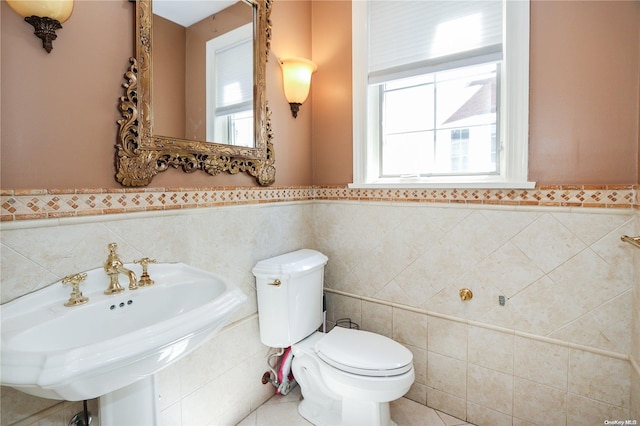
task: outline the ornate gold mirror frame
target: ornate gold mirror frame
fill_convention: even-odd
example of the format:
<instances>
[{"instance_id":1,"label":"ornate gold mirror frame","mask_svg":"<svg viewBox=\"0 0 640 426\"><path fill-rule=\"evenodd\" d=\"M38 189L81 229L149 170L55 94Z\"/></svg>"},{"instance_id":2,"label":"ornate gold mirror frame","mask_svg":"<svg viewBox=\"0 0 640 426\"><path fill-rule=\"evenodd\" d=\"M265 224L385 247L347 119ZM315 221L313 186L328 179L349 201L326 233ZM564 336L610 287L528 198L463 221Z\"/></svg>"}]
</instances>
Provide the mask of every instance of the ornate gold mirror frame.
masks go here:
<instances>
[{"instance_id":1,"label":"ornate gold mirror frame","mask_svg":"<svg viewBox=\"0 0 640 426\"><path fill-rule=\"evenodd\" d=\"M123 118L118 121L119 129L116 145L116 180L124 186L147 186L157 173L167 170L169 166L182 168L184 172L191 173L197 170L202 170L212 175L227 172L231 174L245 172L255 177L258 183L264 186L272 184L275 180L273 134L266 99L266 64L270 48L271 29L270 16L272 0L250 0L256 13L254 32L254 117L255 147L244 147L154 135L153 129L151 93L153 53L152 42L152 17L151 0L136 0L136 58L130 58L130 66L125 75L125 95L120 97L119 108Z\"/></svg>"}]
</instances>

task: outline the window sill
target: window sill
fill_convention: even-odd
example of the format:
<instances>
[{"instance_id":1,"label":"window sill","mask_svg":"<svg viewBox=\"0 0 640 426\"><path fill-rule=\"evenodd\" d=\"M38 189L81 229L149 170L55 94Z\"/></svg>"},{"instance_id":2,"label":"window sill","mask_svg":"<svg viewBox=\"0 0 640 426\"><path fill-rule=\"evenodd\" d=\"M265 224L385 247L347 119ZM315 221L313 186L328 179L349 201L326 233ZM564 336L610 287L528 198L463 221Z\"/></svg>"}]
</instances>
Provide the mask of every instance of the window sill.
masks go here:
<instances>
[{"instance_id":1,"label":"window sill","mask_svg":"<svg viewBox=\"0 0 640 426\"><path fill-rule=\"evenodd\" d=\"M374 182L358 183L349 183L348 187L354 189L379 189L416 188L425 189L434 188L438 189L442 188L459 189L473 188L486 189L535 189L535 182L523 181L513 182L485 180L473 181L436 180L416 179L382 179Z\"/></svg>"}]
</instances>

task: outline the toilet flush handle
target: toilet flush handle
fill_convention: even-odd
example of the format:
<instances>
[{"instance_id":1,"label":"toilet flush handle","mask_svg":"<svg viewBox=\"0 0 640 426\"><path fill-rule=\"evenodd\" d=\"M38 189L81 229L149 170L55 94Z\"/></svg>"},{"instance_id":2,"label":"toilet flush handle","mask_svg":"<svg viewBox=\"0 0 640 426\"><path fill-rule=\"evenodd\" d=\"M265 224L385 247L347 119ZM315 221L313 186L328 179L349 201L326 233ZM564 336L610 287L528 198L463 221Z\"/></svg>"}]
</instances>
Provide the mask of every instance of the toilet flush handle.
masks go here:
<instances>
[{"instance_id":1,"label":"toilet flush handle","mask_svg":"<svg viewBox=\"0 0 640 426\"><path fill-rule=\"evenodd\" d=\"M272 282L268 283L268 285L272 285L278 287L281 285L281 281L278 279L276 279Z\"/></svg>"}]
</instances>

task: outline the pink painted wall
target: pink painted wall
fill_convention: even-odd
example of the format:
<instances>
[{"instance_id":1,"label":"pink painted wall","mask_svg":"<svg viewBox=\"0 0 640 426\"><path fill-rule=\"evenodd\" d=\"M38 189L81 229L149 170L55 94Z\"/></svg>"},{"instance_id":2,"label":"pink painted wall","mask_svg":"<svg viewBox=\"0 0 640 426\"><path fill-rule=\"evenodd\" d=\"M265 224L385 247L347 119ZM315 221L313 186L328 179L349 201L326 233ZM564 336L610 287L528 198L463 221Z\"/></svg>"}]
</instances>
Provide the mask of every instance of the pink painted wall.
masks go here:
<instances>
[{"instance_id":1,"label":"pink painted wall","mask_svg":"<svg viewBox=\"0 0 640 426\"><path fill-rule=\"evenodd\" d=\"M48 56L30 27L3 2L1 6L1 134L0 183L3 188L118 188L114 178L113 154L119 116L117 108L129 56L133 55L133 5L126 0L108 1L79 0ZM543 184L627 184L640 182L639 132L640 1L549 1L533 0L531 7L531 40L530 179ZM272 13L273 35L267 71L267 96L272 116L276 150L276 185L345 184L352 180L351 46L351 2L336 0L274 0ZM313 59L320 67L313 77L312 92L296 120L292 118L282 91L281 73L277 57L300 56ZM256 180L246 175L210 176L202 172L186 174L179 170L170 170L157 176L151 186L178 187L253 186Z\"/></svg>"},{"instance_id":2,"label":"pink painted wall","mask_svg":"<svg viewBox=\"0 0 640 426\"><path fill-rule=\"evenodd\" d=\"M311 30L311 1L303 0L274 0L273 5L272 23L273 27L273 40L267 68L267 93L269 109L273 111L273 129L276 136L276 184L280 184L279 174L285 173L291 178L287 181L295 185L303 185L312 184L311 127L313 109L311 96L301 107L300 112L295 120L292 116L289 105L284 95L282 83L282 74L278 59L292 57L312 58ZM279 142L282 138L288 141L286 146Z\"/></svg>"},{"instance_id":3,"label":"pink painted wall","mask_svg":"<svg viewBox=\"0 0 640 426\"><path fill-rule=\"evenodd\" d=\"M133 55L133 18L132 3L121 1L79 1L75 3L73 13L58 34L50 55L42 48L40 40L33 35L33 27L27 23L8 6L5 1L1 1L1 72L0 76L1 164L0 177L2 188L50 188L115 187L114 146L119 118L118 99L123 93L121 88L128 65L128 58Z\"/></svg>"},{"instance_id":4,"label":"pink painted wall","mask_svg":"<svg viewBox=\"0 0 640 426\"><path fill-rule=\"evenodd\" d=\"M555 1L533 0L531 4L530 133L529 178L541 184L630 184L640 182L638 121L639 117L640 33L640 1ZM319 65L312 88L314 112L313 135L314 184L343 184L351 181L352 174L351 52L351 2L315 0L313 4L313 58Z\"/></svg>"},{"instance_id":5,"label":"pink painted wall","mask_svg":"<svg viewBox=\"0 0 640 426\"><path fill-rule=\"evenodd\" d=\"M352 111L352 91L351 72L352 68L351 29L351 2L326 0L313 2L312 26L313 52L313 59L319 67L313 78L312 87L313 114L312 137L314 184L345 184L353 181L353 158L352 135L353 118Z\"/></svg>"},{"instance_id":6,"label":"pink painted wall","mask_svg":"<svg viewBox=\"0 0 640 426\"><path fill-rule=\"evenodd\" d=\"M532 35L531 39L530 90L530 178L541 183L638 183L638 121L640 29L640 1L539 1L535 0L531 8Z\"/></svg>"},{"instance_id":7,"label":"pink painted wall","mask_svg":"<svg viewBox=\"0 0 640 426\"><path fill-rule=\"evenodd\" d=\"M32 189L113 188L121 186L114 180L115 170L113 160L119 115L118 100L124 93L121 87L129 64L128 59L134 55L134 6L127 0L76 0L73 14L60 31L52 52L47 54L33 33L33 29L2 0L1 6L1 91L0 120L1 130L0 183L3 189ZM310 29L310 3L306 1L274 1L272 10L273 36L267 74L267 97L272 114L277 164L276 185L311 185L311 156L310 107L294 122L282 92L281 76L276 53L311 57ZM255 186L255 179L245 174L211 176L203 172L189 174L173 169L157 175L150 186L164 187Z\"/></svg>"}]
</instances>

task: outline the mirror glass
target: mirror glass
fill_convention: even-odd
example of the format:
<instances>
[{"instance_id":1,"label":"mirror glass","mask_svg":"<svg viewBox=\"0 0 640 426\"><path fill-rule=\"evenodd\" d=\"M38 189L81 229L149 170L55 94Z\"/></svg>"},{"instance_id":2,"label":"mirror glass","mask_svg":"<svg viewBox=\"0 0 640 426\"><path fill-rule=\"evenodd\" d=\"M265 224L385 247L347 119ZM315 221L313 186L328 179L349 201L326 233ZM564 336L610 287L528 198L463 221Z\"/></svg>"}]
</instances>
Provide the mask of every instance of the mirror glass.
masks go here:
<instances>
[{"instance_id":1,"label":"mirror glass","mask_svg":"<svg viewBox=\"0 0 640 426\"><path fill-rule=\"evenodd\" d=\"M275 180L275 160L270 115L266 100L266 64L270 47L271 24L269 19L272 0L136 0L136 58L130 58L130 67L125 76L125 95L120 98L119 108L122 116L116 146L116 180L125 186L148 186L156 174L172 167L190 173L200 170L213 175L221 173L246 173L255 177L259 185L271 185ZM179 9L181 17L170 11Z\"/></svg>"},{"instance_id":2,"label":"mirror glass","mask_svg":"<svg viewBox=\"0 0 640 426\"><path fill-rule=\"evenodd\" d=\"M253 112L254 16L254 5L243 1L200 1L154 0L152 22L154 55L152 69L152 106L155 134L176 138L199 140L248 147L255 147Z\"/></svg>"}]
</instances>

